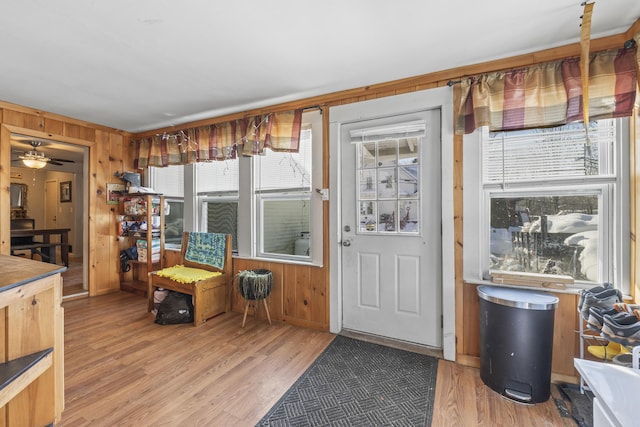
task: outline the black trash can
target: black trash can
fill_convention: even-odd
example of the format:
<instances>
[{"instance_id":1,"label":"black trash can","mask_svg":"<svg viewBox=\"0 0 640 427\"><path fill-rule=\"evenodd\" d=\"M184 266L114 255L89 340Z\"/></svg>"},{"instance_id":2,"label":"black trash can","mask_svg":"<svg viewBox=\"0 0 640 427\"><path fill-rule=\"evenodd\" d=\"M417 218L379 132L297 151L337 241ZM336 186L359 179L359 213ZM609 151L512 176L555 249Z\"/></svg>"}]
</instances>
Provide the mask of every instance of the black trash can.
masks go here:
<instances>
[{"instance_id":1,"label":"black trash can","mask_svg":"<svg viewBox=\"0 0 640 427\"><path fill-rule=\"evenodd\" d=\"M517 402L534 404L546 401L550 395L550 386L553 340L554 316L559 299L547 293L492 286L478 286L480 317L480 357L481 361L480 376L484 383L495 391Z\"/></svg>"}]
</instances>

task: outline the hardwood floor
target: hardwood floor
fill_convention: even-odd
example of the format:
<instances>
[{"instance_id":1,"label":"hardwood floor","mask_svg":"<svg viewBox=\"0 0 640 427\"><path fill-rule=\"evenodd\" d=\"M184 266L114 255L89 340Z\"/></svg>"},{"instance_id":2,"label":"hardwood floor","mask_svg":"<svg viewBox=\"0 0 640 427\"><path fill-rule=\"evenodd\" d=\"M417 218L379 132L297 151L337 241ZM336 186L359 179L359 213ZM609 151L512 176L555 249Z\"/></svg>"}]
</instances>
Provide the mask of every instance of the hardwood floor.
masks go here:
<instances>
[{"instance_id":1,"label":"hardwood floor","mask_svg":"<svg viewBox=\"0 0 640 427\"><path fill-rule=\"evenodd\" d=\"M87 292L83 284L83 263L82 258L69 257L69 265L66 271L62 273L63 281L63 297L75 296L81 294L86 294Z\"/></svg>"},{"instance_id":2,"label":"hardwood floor","mask_svg":"<svg viewBox=\"0 0 640 427\"><path fill-rule=\"evenodd\" d=\"M146 311L146 299L129 293L122 292L103 296L65 302L65 394L66 408L58 426L232 426L254 425L305 370L333 339L331 334L299 328L276 322L271 326L261 320L248 319L244 329L240 328L242 317L239 313L223 314L196 328L191 324L161 326L153 323L153 316Z\"/></svg>"},{"instance_id":3,"label":"hardwood floor","mask_svg":"<svg viewBox=\"0 0 640 427\"><path fill-rule=\"evenodd\" d=\"M548 401L534 405L527 405L516 403L500 395L492 390L483 383L480 377L479 369L465 366L441 360L438 368L434 414L432 418L432 426L458 426L462 427L473 426L499 427L504 426L530 427L553 426L577 426L573 419L560 417L559 412L553 400L557 388L552 384L552 396Z\"/></svg>"},{"instance_id":4,"label":"hardwood floor","mask_svg":"<svg viewBox=\"0 0 640 427\"><path fill-rule=\"evenodd\" d=\"M146 299L133 294L122 292L108 295L64 302L65 316L65 394L66 407L58 426L254 426L333 339L334 335L275 322L272 326L261 320L249 318L244 329L240 328L242 317L239 313L222 314L197 329L190 324L163 326L153 324L153 316L146 312ZM560 417L552 400L533 406L519 405L505 399L482 384L477 370L441 360L439 365L433 426L567 426L576 424Z\"/></svg>"}]
</instances>

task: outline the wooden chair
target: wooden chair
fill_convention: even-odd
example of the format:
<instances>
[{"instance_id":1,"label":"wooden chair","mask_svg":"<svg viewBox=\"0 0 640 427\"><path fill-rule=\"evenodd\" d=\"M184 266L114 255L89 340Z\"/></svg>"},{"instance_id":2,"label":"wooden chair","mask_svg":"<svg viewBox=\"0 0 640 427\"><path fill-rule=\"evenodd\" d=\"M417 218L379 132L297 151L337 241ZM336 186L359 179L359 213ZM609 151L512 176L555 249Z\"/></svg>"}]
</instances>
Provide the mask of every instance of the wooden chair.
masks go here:
<instances>
[{"instance_id":1,"label":"wooden chair","mask_svg":"<svg viewBox=\"0 0 640 427\"><path fill-rule=\"evenodd\" d=\"M233 280L232 263L232 238L230 234L224 235L224 254L223 265L219 267L204 263L194 261L190 255L194 249L189 247L190 234L199 234L204 238L216 237L211 233L200 233L184 232L182 241L181 254L181 264L186 267L213 272L221 272L222 274L211 278L185 283L180 282L167 277L162 277L159 273L168 269L150 272L148 276L148 312L154 308L154 292L156 288L162 288L191 295L193 299L194 313L194 325L198 326L202 324L209 318L231 310L231 289Z\"/></svg>"}]
</instances>

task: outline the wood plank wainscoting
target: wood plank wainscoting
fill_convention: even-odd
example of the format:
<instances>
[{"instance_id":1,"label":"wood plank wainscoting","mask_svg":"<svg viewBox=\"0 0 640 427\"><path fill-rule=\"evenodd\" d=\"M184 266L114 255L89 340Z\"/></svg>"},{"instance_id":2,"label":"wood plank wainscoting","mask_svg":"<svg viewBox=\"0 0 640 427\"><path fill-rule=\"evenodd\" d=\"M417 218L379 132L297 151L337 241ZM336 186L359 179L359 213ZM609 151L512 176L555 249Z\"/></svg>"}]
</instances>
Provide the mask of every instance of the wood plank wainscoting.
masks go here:
<instances>
[{"instance_id":1,"label":"wood plank wainscoting","mask_svg":"<svg viewBox=\"0 0 640 427\"><path fill-rule=\"evenodd\" d=\"M290 324L328 331L329 325L328 288L329 284L325 277L324 268L303 265L289 264L234 258L234 274L241 270L258 269L266 269L272 271L273 277L273 289L271 294L267 299L271 319L284 321ZM244 312L244 301L240 295L235 280L232 295L232 308L234 312ZM258 309L258 318L260 322L266 322L266 314L264 310ZM248 318L247 322L252 321Z\"/></svg>"},{"instance_id":2,"label":"wood plank wainscoting","mask_svg":"<svg viewBox=\"0 0 640 427\"><path fill-rule=\"evenodd\" d=\"M551 293L559 299L558 305L555 311L553 340L554 346L552 357L552 381L576 383L577 379L574 369L573 360L579 353L580 342L576 327L571 325L579 325L580 318L577 309L577 294L559 293ZM463 295L465 309L462 315L465 326L463 335L459 339L465 356L459 356L458 362L469 366L480 367L480 346L479 303L476 285L465 283Z\"/></svg>"},{"instance_id":3,"label":"wood plank wainscoting","mask_svg":"<svg viewBox=\"0 0 640 427\"><path fill-rule=\"evenodd\" d=\"M233 263L234 277L240 270L259 269L266 269L272 271L273 277L273 290L267 301L272 321L283 321L293 325L301 326L328 332L329 325L328 288L329 284L325 277L324 268L311 266L261 261L239 258L234 258ZM237 289L236 281L234 280L232 291L232 312L244 313L244 302ZM173 250L165 250L165 266L172 266L180 261L180 252ZM257 318L260 322L266 322L266 311L258 309ZM253 316L248 318L246 322L252 322ZM251 308L249 315L254 314Z\"/></svg>"}]
</instances>

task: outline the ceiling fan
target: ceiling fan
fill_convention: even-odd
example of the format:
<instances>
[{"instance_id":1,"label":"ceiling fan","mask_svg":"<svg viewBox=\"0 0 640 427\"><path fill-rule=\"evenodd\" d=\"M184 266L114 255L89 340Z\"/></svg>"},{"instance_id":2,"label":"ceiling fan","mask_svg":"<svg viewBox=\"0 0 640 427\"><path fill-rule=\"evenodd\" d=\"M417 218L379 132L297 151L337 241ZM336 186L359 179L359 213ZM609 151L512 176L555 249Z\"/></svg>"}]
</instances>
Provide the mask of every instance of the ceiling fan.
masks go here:
<instances>
[{"instance_id":1,"label":"ceiling fan","mask_svg":"<svg viewBox=\"0 0 640 427\"><path fill-rule=\"evenodd\" d=\"M55 158L49 158L43 153L36 149L41 146L43 142L35 140L29 141L29 142L33 149L26 152L22 152L23 154L19 156L16 161L21 160L25 166L30 168L39 169L44 168L48 164L56 165L61 166L65 163L76 163L72 160L70 160Z\"/></svg>"}]
</instances>

